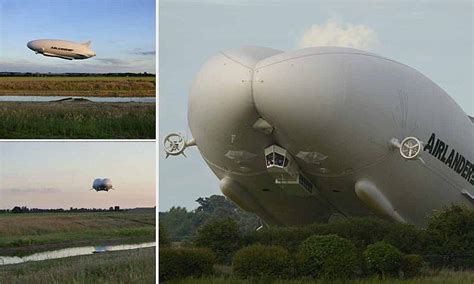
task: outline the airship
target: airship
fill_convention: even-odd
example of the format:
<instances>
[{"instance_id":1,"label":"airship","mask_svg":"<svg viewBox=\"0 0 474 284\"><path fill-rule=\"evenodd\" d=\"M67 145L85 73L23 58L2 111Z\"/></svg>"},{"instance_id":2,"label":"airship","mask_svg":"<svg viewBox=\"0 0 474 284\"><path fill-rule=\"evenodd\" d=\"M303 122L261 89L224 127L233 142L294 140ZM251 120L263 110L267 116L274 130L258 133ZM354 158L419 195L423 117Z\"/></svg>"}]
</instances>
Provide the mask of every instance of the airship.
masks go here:
<instances>
[{"instance_id":1,"label":"airship","mask_svg":"<svg viewBox=\"0 0 474 284\"><path fill-rule=\"evenodd\" d=\"M474 209L474 118L468 116L456 102L438 85L416 70L404 64L377 54L350 48L334 47L315 47L285 52L265 47L242 47L224 51L208 59L197 74L190 90L188 109L188 122L192 137L185 142L182 134L172 133L166 136L164 149L168 155L180 155L187 147L195 145L206 163L219 180L219 186L222 193L246 211L255 213L268 225L293 226L327 221L333 216L377 216L422 227L426 225L426 216L453 203Z\"/></svg>"},{"instance_id":2,"label":"airship","mask_svg":"<svg viewBox=\"0 0 474 284\"><path fill-rule=\"evenodd\" d=\"M55 57L68 60L81 59L87 59L96 56L96 53L90 49L91 41L83 43L78 43L70 41L51 39L41 39L37 40L34 40L27 43L27 47L33 51L37 54L41 54L48 57Z\"/></svg>"},{"instance_id":3,"label":"airship","mask_svg":"<svg viewBox=\"0 0 474 284\"><path fill-rule=\"evenodd\" d=\"M112 190L115 188L113 188L111 180L107 178L98 178L94 179L91 190L102 191L106 191L106 192L112 189Z\"/></svg>"}]
</instances>

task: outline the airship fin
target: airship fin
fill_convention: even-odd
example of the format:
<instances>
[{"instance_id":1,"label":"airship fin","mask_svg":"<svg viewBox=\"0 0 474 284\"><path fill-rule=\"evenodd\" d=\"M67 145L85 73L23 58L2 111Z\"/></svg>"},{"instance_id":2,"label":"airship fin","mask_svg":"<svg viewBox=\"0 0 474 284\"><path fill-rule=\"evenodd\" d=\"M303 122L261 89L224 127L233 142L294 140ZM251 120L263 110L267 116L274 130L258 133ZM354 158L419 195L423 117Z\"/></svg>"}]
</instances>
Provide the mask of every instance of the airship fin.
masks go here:
<instances>
[{"instance_id":1,"label":"airship fin","mask_svg":"<svg viewBox=\"0 0 474 284\"><path fill-rule=\"evenodd\" d=\"M86 46L89 47L90 47L91 43L91 41L88 41L82 44Z\"/></svg>"}]
</instances>

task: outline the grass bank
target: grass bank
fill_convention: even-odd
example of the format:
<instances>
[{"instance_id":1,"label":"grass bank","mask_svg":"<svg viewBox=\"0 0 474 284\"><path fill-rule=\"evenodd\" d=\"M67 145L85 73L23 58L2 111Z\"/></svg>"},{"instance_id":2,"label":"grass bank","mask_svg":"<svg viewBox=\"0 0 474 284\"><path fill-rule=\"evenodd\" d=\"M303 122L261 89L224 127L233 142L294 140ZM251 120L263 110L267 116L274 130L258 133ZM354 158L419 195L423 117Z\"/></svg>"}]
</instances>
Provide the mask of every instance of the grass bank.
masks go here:
<instances>
[{"instance_id":1,"label":"grass bank","mask_svg":"<svg viewBox=\"0 0 474 284\"><path fill-rule=\"evenodd\" d=\"M102 76L93 77L89 76L81 77L47 76L49 77L0 77L0 95L35 96L86 96L109 97L151 97L155 96L156 80L154 76L144 77L108 77Z\"/></svg>"},{"instance_id":2,"label":"grass bank","mask_svg":"<svg viewBox=\"0 0 474 284\"><path fill-rule=\"evenodd\" d=\"M0 139L94 139L155 139L155 104L139 103L103 103L81 102L50 102L46 103L34 102L0 102Z\"/></svg>"},{"instance_id":3,"label":"grass bank","mask_svg":"<svg viewBox=\"0 0 474 284\"><path fill-rule=\"evenodd\" d=\"M0 266L0 283L10 284L11 283L67 283L155 283L155 248L146 248L136 250L112 252L83 256L72 257L60 259L26 263L14 265Z\"/></svg>"},{"instance_id":4,"label":"grass bank","mask_svg":"<svg viewBox=\"0 0 474 284\"><path fill-rule=\"evenodd\" d=\"M459 284L470 284L474 283L474 271L460 271L442 270L440 271L429 271L426 275L407 280L395 279L386 279L382 280L378 278L366 279L360 279L350 280L346 279L337 281L319 280L284 280L262 279L258 279L244 280L231 277L226 278L222 277L213 277L194 279L196 278L191 278L169 282L169 283L190 284L265 284L269 283L282 284L315 284L332 283L337 284L341 283L360 284L409 284L454 283Z\"/></svg>"},{"instance_id":5,"label":"grass bank","mask_svg":"<svg viewBox=\"0 0 474 284\"><path fill-rule=\"evenodd\" d=\"M151 209L150 212L109 212L87 213L74 213L0 214L0 255L28 255L37 252L70 247L88 245L105 245L146 242L155 240L155 214Z\"/></svg>"}]
</instances>

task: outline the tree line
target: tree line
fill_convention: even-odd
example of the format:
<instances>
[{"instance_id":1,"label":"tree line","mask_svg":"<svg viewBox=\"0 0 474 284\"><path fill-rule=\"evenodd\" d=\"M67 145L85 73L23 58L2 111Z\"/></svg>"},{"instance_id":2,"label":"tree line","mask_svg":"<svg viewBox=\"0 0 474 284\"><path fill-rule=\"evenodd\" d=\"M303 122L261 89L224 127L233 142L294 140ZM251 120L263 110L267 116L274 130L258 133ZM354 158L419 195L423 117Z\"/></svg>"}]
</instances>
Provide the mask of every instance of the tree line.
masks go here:
<instances>
[{"instance_id":1,"label":"tree line","mask_svg":"<svg viewBox=\"0 0 474 284\"><path fill-rule=\"evenodd\" d=\"M15 214L24 213L53 213L76 212L100 212L121 211L125 211L122 209L120 209L120 206L109 207L108 209L104 208L78 208L70 207L69 209L57 208L46 209L38 208L29 208L25 206L16 206L11 209L0 209L0 214L5 213L11 213Z\"/></svg>"}]
</instances>

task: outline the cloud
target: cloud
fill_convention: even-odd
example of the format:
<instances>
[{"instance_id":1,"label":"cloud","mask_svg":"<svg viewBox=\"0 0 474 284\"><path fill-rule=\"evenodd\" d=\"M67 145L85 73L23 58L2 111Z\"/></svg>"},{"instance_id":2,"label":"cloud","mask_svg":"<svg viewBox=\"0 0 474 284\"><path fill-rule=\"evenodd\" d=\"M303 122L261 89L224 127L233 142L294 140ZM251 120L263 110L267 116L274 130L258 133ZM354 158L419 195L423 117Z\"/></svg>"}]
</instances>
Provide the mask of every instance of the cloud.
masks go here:
<instances>
[{"instance_id":1,"label":"cloud","mask_svg":"<svg viewBox=\"0 0 474 284\"><path fill-rule=\"evenodd\" d=\"M138 51L140 52L135 52L135 54L140 55L144 55L146 56L151 55L155 55L156 53L156 51Z\"/></svg>"},{"instance_id":2,"label":"cloud","mask_svg":"<svg viewBox=\"0 0 474 284\"><path fill-rule=\"evenodd\" d=\"M97 60L105 64L116 65L128 65L128 62L120 59L112 58L95 58L95 60Z\"/></svg>"},{"instance_id":3,"label":"cloud","mask_svg":"<svg viewBox=\"0 0 474 284\"><path fill-rule=\"evenodd\" d=\"M378 44L377 35L373 29L365 25L356 25L334 20L328 20L325 24L321 25L315 24L305 31L303 36L298 44L300 48L319 46L330 46L349 47L366 50L371 50Z\"/></svg>"},{"instance_id":4,"label":"cloud","mask_svg":"<svg viewBox=\"0 0 474 284\"><path fill-rule=\"evenodd\" d=\"M56 193L61 192L61 190L57 188L9 188L2 190L3 193L18 194L37 193Z\"/></svg>"}]
</instances>

